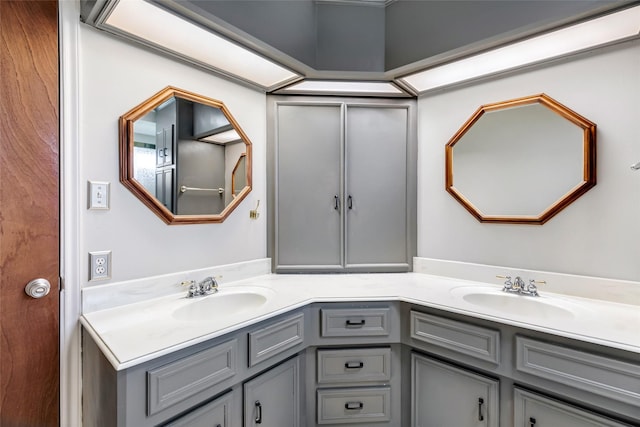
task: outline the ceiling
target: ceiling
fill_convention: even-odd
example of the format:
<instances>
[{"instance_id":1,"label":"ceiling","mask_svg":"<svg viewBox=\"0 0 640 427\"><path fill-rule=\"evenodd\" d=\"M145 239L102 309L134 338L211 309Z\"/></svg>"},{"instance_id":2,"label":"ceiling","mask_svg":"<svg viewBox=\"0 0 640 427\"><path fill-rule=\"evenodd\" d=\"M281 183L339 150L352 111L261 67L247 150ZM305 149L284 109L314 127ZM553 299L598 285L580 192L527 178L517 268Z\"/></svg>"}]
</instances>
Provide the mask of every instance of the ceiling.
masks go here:
<instances>
[{"instance_id":1,"label":"ceiling","mask_svg":"<svg viewBox=\"0 0 640 427\"><path fill-rule=\"evenodd\" d=\"M330 80L368 82L391 82L402 87L402 78L418 71L436 67L603 15L640 3L632 0L144 0L205 30L211 31L289 70L304 80ZM83 21L120 35L131 36L119 31L115 31L95 16L114 8L117 0L81 0ZM280 90L292 81L277 85L262 84L262 88L269 92ZM405 85L402 89L412 96L417 93ZM163 46L141 41L154 49Z\"/></svg>"},{"instance_id":2,"label":"ceiling","mask_svg":"<svg viewBox=\"0 0 640 427\"><path fill-rule=\"evenodd\" d=\"M400 0L392 1L366 0L158 0L157 3L203 23L279 62L300 72L308 78L389 79L400 73L405 73L519 39L605 12L630 2L611 0Z\"/></svg>"}]
</instances>

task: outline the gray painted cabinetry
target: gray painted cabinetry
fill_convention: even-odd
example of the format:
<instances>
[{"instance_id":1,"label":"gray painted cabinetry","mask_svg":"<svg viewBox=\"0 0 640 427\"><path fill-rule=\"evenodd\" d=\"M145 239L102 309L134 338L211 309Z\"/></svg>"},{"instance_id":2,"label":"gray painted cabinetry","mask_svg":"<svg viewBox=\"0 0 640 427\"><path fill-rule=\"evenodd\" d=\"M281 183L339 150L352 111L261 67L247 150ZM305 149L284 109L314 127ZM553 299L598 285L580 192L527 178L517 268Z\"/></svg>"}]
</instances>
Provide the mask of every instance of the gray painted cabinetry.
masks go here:
<instances>
[{"instance_id":1,"label":"gray painted cabinetry","mask_svg":"<svg viewBox=\"0 0 640 427\"><path fill-rule=\"evenodd\" d=\"M304 367L304 350L307 346L304 336L307 309L300 309L225 335L120 371L114 370L87 331L83 331L83 427L147 427L165 425L176 427L230 427L253 426L251 420L263 420L259 427L304 427L300 422L304 392L304 376L299 375ZM257 418L256 408L262 409L261 418Z\"/></svg>"},{"instance_id":2,"label":"gray painted cabinetry","mask_svg":"<svg viewBox=\"0 0 640 427\"><path fill-rule=\"evenodd\" d=\"M499 382L494 379L480 375L468 370L456 367L450 364L440 362L434 359L412 353L412 425L416 427L443 426L478 426L497 427L499 423Z\"/></svg>"},{"instance_id":3,"label":"gray painted cabinetry","mask_svg":"<svg viewBox=\"0 0 640 427\"><path fill-rule=\"evenodd\" d=\"M624 427L628 425L610 419L547 397L521 389L515 387L514 392L514 402L515 406L514 415L514 422L516 426L539 427Z\"/></svg>"},{"instance_id":4,"label":"gray painted cabinetry","mask_svg":"<svg viewBox=\"0 0 640 427\"><path fill-rule=\"evenodd\" d=\"M409 336L406 341L410 348L410 373L404 372L411 377L411 427L479 427L483 426L522 427L579 427L598 426L602 427L640 425L640 364L636 355L622 351L501 324L433 310L407 308Z\"/></svg>"},{"instance_id":5,"label":"gray painted cabinetry","mask_svg":"<svg viewBox=\"0 0 640 427\"><path fill-rule=\"evenodd\" d=\"M309 427L325 425L383 427L617 427L640 426L640 364L635 353L408 303L376 301L313 304L123 370L115 371L85 329L83 336L83 427L162 427Z\"/></svg>"},{"instance_id":6,"label":"gray painted cabinetry","mask_svg":"<svg viewBox=\"0 0 640 427\"><path fill-rule=\"evenodd\" d=\"M300 423L300 365L299 358L297 357L260 375L244 384L244 426L249 427L259 426L264 427L298 427Z\"/></svg>"},{"instance_id":7,"label":"gray painted cabinetry","mask_svg":"<svg viewBox=\"0 0 640 427\"><path fill-rule=\"evenodd\" d=\"M269 101L269 150L270 249L276 272L321 271L410 271L415 248L416 183L415 104L413 100L375 100L324 98L293 98L270 96Z\"/></svg>"},{"instance_id":8,"label":"gray painted cabinetry","mask_svg":"<svg viewBox=\"0 0 640 427\"><path fill-rule=\"evenodd\" d=\"M307 384L315 384L314 397L309 389L308 412L315 415L315 425L336 425L340 426L355 425L387 427L403 425L401 410L400 326L399 305L395 303L333 303L314 306L311 311L312 328L319 333L311 339L314 346L307 350L313 353L310 364L315 363L314 377Z\"/></svg>"}]
</instances>

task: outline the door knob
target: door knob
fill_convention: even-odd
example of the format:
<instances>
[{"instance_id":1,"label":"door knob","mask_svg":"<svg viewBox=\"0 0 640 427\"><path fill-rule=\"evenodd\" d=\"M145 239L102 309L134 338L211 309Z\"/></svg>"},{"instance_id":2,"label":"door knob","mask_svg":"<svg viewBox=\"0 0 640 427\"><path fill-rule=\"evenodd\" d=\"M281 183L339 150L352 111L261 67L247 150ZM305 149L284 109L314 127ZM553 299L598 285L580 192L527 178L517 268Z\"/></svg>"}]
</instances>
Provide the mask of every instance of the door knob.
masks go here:
<instances>
[{"instance_id":1,"label":"door knob","mask_svg":"<svg viewBox=\"0 0 640 427\"><path fill-rule=\"evenodd\" d=\"M51 287L50 282L46 279L42 278L38 278L29 282L25 288L25 293L33 298L41 298L45 296L49 293Z\"/></svg>"}]
</instances>

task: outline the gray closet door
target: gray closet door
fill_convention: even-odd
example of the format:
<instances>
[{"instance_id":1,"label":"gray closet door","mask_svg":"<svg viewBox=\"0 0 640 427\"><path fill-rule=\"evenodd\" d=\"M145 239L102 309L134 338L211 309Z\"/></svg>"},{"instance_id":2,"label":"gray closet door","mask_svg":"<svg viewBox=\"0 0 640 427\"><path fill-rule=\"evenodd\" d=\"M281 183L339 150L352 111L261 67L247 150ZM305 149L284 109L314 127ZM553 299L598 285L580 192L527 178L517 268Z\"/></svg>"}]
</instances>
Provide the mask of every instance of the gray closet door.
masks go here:
<instances>
[{"instance_id":1,"label":"gray closet door","mask_svg":"<svg viewBox=\"0 0 640 427\"><path fill-rule=\"evenodd\" d=\"M407 148L408 112L407 108L364 106L348 106L346 117L345 201L346 223L346 266L374 264L407 264Z\"/></svg>"},{"instance_id":2,"label":"gray closet door","mask_svg":"<svg viewBox=\"0 0 640 427\"><path fill-rule=\"evenodd\" d=\"M277 168L276 187L277 191L276 234L277 244L276 263L278 267L294 266L298 267L319 266L335 269L341 267L342 261L341 238L341 132L341 105L277 105Z\"/></svg>"}]
</instances>

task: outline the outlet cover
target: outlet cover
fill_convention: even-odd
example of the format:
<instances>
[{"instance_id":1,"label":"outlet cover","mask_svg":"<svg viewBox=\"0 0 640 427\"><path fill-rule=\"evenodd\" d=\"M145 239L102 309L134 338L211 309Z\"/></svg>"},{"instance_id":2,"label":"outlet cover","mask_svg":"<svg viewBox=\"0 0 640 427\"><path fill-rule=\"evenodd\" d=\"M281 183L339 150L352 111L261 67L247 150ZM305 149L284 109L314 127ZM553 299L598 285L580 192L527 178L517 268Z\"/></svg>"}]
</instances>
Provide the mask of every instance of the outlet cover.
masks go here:
<instances>
[{"instance_id":1,"label":"outlet cover","mask_svg":"<svg viewBox=\"0 0 640 427\"><path fill-rule=\"evenodd\" d=\"M94 252L89 252L89 281L105 280L111 278L111 251L98 251Z\"/></svg>"}]
</instances>

